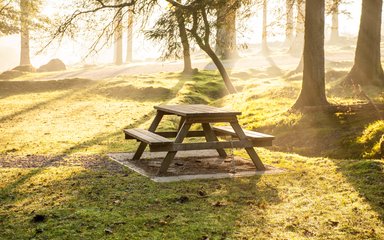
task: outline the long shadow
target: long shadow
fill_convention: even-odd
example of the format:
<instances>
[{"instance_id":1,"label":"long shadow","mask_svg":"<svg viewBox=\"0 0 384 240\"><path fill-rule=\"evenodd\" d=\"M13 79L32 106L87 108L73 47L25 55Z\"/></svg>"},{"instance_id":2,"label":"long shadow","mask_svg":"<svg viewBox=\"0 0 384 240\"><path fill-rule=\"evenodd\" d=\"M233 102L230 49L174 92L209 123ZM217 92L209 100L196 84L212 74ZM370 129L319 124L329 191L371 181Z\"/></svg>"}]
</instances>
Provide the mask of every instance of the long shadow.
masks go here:
<instances>
[{"instance_id":1,"label":"long shadow","mask_svg":"<svg viewBox=\"0 0 384 240\"><path fill-rule=\"evenodd\" d=\"M0 122L4 122L10 120L15 117L22 115L40 108L50 104L52 103L71 96L79 92L83 91L85 90L80 88L75 90L73 88L69 87L66 86L64 89L60 89L60 90L68 89L73 89L73 91L62 94L54 98L44 101L35 104L29 107L11 114L4 116L0 118ZM96 85L96 82L92 82L92 84L89 84L88 80L84 80L88 83L86 83L87 86L92 85ZM44 81L43 84L38 83L37 86L44 86ZM47 89L43 91L52 91L53 89L48 90ZM30 93L31 91L26 92L22 91L25 93ZM20 90L18 94L22 94ZM59 90L59 89L54 89L55 90ZM42 87L43 89L46 87ZM19 85L19 84L20 83L16 84ZM23 83L22 81L21 84Z\"/></svg>"},{"instance_id":2,"label":"long shadow","mask_svg":"<svg viewBox=\"0 0 384 240\"><path fill-rule=\"evenodd\" d=\"M371 160L362 159L358 160L332 160L338 167L338 171L342 173L349 183L353 185L354 189L359 192L360 197L364 198L364 199L379 216L379 218L384 224L384 164L383 160Z\"/></svg>"},{"instance_id":3,"label":"long shadow","mask_svg":"<svg viewBox=\"0 0 384 240\"><path fill-rule=\"evenodd\" d=\"M0 191L0 200L9 202L13 198L9 198L14 195L12 192L13 191L32 177L39 174L45 169L61 161L66 156L72 153L77 152L81 150L99 143L104 140L120 135L122 135L122 131L116 131L112 133L100 133L95 136L91 139L74 145L69 148L65 149L61 154L44 163L40 168L31 170L29 173L17 179L13 182L9 184ZM133 123L122 128L133 128L138 126L144 122L150 120L152 114L153 116L156 110L152 110L144 115ZM187 80L180 80L171 90L175 97L182 88ZM170 99L164 103L173 100Z\"/></svg>"},{"instance_id":4,"label":"long shadow","mask_svg":"<svg viewBox=\"0 0 384 240\"><path fill-rule=\"evenodd\" d=\"M94 81L86 79L80 79L75 78L75 79L54 80L42 81L0 81L0 99L16 95L34 93L48 92L52 91L65 90L91 85Z\"/></svg>"}]
</instances>

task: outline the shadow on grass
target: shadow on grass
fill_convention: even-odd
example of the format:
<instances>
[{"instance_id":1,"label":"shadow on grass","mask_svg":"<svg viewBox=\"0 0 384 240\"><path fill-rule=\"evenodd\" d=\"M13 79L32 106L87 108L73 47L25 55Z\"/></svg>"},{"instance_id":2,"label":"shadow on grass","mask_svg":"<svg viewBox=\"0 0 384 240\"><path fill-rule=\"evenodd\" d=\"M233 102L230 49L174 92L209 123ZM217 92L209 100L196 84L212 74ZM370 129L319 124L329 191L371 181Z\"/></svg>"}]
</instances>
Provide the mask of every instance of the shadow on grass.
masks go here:
<instances>
[{"instance_id":1,"label":"shadow on grass","mask_svg":"<svg viewBox=\"0 0 384 240\"><path fill-rule=\"evenodd\" d=\"M0 191L0 199L9 199L10 196L13 196L13 191L19 186L30 179L32 177L42 172L44 169L60 162L66 156L75 152L78 152L91 146L96 145L105 140L115 137L119 135L124 138L121 130L110 133L100 133L96 135L89 140L76 144L65 150L59 155L44 163L40 168L32 170L27 174L17 179L12 183L9 184ZM71 92L58 97L53 99L36 105L32 107L22 111L16 113L11 116L7 116L0 120L3 121L10 118L21 115L33 110L37 109L42 106L72 95L76 92ZM143 115L133 123L122 128L133 128L138 126L144 122L148 121L153 115L154 117L155 109ZM171 90L175 97L181 88L182 89L186 80L180 80Z\"/></svg>"},{"instance_id":2,"label":"shadow on grass","mask_svg":"<svg viewBox=\"0 0 384 240\"><path fill-rule=\"evenodd\" d=\"M327 157L335 159L354 159L361 158L369 145L359 143L358 139L362 134L366 127L377 120L377 116L372 114L368 114L369 110L358 110L334 112L310 111L297 118L293 117L292 122L289 119L291 118L290 114L294 115L297 113L287 113L287 118L270 126L263 127L262 130L271 133L276 136L273 149L285 152L294 152L307 157Z\"/></svg>"},{"instance_id":3,"label":"shadow on grass","mask_svg":"<svg viewBox=\"0 0 384 240\"><path fill-rule=\"evenodd\" d=\"M333 160L338 167L338 171L340 171L354 187L356 191L358 191L360 196L366 200L374 211L379 215L380 220L384 223L384 162L377 160L366 160L363 159L359 160Z\"/></svg>"},{"instance_id":4,"label":"shadow on grass","mask_svg":"<svg viewBox=\"0 0 384 240\"><path fill-rule=\"evenodd\" d=\"M248 215L255 212L259 213L259 217L252 217L252 224L262 228L267 226L267 221L263 214L267 209L267 205L275 205L281 201L275 188L258 184L261 176L244 179L211 180L158 184L134 173L121 169L113 171L107 171L101 169L90 171L82 171L64 180L51 182L48 186L40 186L28 195L29 204L33 205L37 199L45 199L43 205L32 213L23 215L26 222L21 217L5 220L3 224L6 230L3 236L16 236L20 238L29 238L37 235L41 238L59 238L65 236L87 239L100 239L109 237L118 238L141 239L145 238L154 239L225 239L234 237L239 227L238 222ZM35 215L44 216L45 220L40 222L33 222Z\"/></svg>"},{"instance_id":5,"label":"shadow on grass","mask_svg":"<svg viewBox=\"0 0 384 240\"><path fill-rule=\"evenodd\" d=\"M100 162L100 168L74 174L64 180L52 182L47 186L40 186L26 195L16 190L33 177L52 166L60 166L64 158L73 153L97 144L108 139L123 135L121 131L109 133L99 133L89 140L75 145L65 150L58 156L50 157L40 166L19 177L0 190L1 206L15 207L14 202L26 199L31 202L42 201L39 208L21 218L13 218L12 223L8 222L9 216L1 217L1 221L6 230L3 236L16 236L20 238L41 237L47 237L78 236L82 238L102 238L113 233L113 236L129 237L172 238L227 238L234 234L237 227L236 220L241 219L246 211L245 207L254 206L263 208L264 200L274 205L280 201L276 189L264 186L257 186L260 177L245 179L205 181L195 181L191 183L182 183L156 184L123 168L103 169L105 162ZM136 127L149 120L155 114L154 109L124 128ZM179 81L171 91L175 97L183 87L186 79ZM43 216L47 221L38 222L34 220L36 215ZM257 220L260 226L266 225L265 218L261 217ZM108 165L117 164L109 161ZM95 155L95 162L99 161ZM58 202L65 195L65 199Z\"/></svg>"},{"instance_id":6,"label":"shadow on grass","mask_svg":"<svg viewBox=\"0 0 384 240\"><path fill-rule=\"evenodd\" d=\"M22 94L37 93L54 91L65 90L69 90L75 88L85 87L93 84L94 81L86 79L66 79L62 80L37 81L0 81L0 99L5 98L11 96Z\"/></svg>"}]
</instances>

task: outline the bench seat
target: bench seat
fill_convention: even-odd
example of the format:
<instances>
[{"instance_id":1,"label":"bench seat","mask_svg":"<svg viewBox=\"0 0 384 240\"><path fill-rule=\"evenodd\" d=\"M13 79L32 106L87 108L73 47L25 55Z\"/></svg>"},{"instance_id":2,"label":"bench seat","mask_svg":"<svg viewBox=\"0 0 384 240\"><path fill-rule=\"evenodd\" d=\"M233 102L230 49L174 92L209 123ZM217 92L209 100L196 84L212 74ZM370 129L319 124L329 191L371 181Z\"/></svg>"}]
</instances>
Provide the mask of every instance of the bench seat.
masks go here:
<instances>
[{"instance_id":1,"label":"bench seat","mask_svg":"<svg viewBox=\"0 0 384 240\"><path fill-rule=\"evenodd\" d=\"M138 140L139 141L146 143L150 145L165 145L173 143L173 141L167 138L161 136L157 134L144 129L135 128L133 129L125 129L124 131L126 140L127 139L131 139L133 138Z\"/></svg>"},{"instance_id":2,"label":"bench seat","mask_svg":"<svg viewBox=\"0 0 384 240\"><path fill-rule=\"evenodd\" d=\"M276 139L275 138L274 136L266 134L248 130L243 130L247 138L253 142L267 142L272 144L272 140ZM231 126L215 126L211 128L215 131L215 132L227 134L233 137L237 137L236 133L235 132Z\"/></svg>"}]
</instances>

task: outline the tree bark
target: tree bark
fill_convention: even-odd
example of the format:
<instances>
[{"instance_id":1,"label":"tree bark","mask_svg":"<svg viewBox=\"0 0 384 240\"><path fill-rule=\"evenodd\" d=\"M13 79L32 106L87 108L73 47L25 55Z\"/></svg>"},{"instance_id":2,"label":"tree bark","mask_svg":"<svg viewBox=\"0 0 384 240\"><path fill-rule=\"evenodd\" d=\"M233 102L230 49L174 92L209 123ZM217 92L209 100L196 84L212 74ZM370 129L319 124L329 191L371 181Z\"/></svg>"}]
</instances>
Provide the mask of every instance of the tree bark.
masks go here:
<instances>
[{"instance_id":1,"label":"tree bark","mask_svg":"<svg viewBox=\"0 0 384 240\"><path fill-rule=\"evenodd\" d=\"M267 42L267 0L263 0L263 13L262 30L262 53L264 54L268 54L269 52L269 50Z\"/></svg>"},{"instance_id":2,"label":"tree bark","mask_svg":"<svg viewBox=\"0 0 384 240\"><path fill-rule=\"evenodd\" d=\"M237 50L236 31L236 12L237 8L236 4L236 0L228 0L219 5L217 12L217 21L216 48L216 54L223 59L229 59L238 56Z\"/></svg>"},{"instance_id":3,"label":"tree bark","mask_svg":"<svg viewBox=\"0 0 384 240\"><path fill-rule=\"evenodd\" d=\"M126 63L131 63L133 60L133 41L132 43L133 35L133 13L131 10L128 12L127 29L127 44L126 59Z\"/></svg>"},{"instance_id":4,"label":"tree bark","mask_svg":"<svg viewBox=\"0 0 384 240\"><path fill-rule=\"evenodd\" d=\"M384 85L384 75L381 63L380 45L381 35L381 24L382 4L382 0L362 0L362 11L359 31L355 55L354 65L351 70L346 79L346 83L365 85Z\"/></svg>"},{"instance_id":5,"label":"tree bark","mask_svg":"<svg viewBox=\"0 0 384 240\"><path fill-rule=\"evenodd\" d=\"M337 43L340 41L339 30L339 8L340 0L335 0L333 1L332 10L332 25L331 30L330 43Z\"/></svg>"},{"instance_id":6,"label":"tree bark","mask_svg":"<svg viewBox=\"0 0 384 240\"><path fill-rule=\"evenodd\" d=\"M305 10L305 20L304 53L304 66L302 88L299 96L293 108L298 109L309 106L320 106L329 105L329 104L326 98L325 89L324 43L324 18L325 0L307 0Z\"/></svg>"},{"instance_id":7,"label":"tree bark","mask_svg":"<svg viewBox=\"0 0 384 240\"><path fill-rule=\"evenodd\" d=\"M182 45L183 49L183 56L184 66L183 73L190 74L193 72L191 59L190 52L190 47L187 33L185 25L185 19L181 10L177 9L176 12L176 16L178 24L179 32Z\"/></svg>"},{"instance_id":8,"label":"tree bark","mask_svg":"<svg viewBox=\"0 0 384 240\"><path fill-rule=\"evenodd\" d=\"M122 9L118 8L116 10L114 22L114 33L113 31L114 39L114 64L119 65L123 63L123 52L122 33L123 35L122 28ZM122 0L115 0L115 4L120 4Z\"/></svg>"},{"instance_id":9,"label":"tree bark","mask_svg":"<svg viewBox=\"0 0 384 240\"><path fill-rule=\"evenodd\" d=\"M293 38L293 10L294 0L286 0L286 22L285 39L286 37L285 42L289 44L292 42Z\"/></svg>"},{"instance_id":10,"label":"tree bark","mask_svg":"<svg viewBox=\"0 0 384 240\"><path fill-rule=\"evenodd\" d=\"M20 61L20 65L29 65L31 64L30 59L30 46L29 41L30 43L29 28L29 23L30 19L29 14L31 10L31 4L30 0L20 0L20 4L21 16L20 18L21 28L20 34L21 38L21 44Z\"/></svg>"}]
</instances>

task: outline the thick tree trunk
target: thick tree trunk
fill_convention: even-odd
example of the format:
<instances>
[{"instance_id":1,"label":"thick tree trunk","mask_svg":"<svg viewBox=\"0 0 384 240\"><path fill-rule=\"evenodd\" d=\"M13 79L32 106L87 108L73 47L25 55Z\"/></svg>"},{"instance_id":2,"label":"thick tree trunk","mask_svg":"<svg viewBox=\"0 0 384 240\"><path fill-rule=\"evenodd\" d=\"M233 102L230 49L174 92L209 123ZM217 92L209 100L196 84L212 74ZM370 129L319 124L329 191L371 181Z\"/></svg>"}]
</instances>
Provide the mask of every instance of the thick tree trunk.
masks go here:
<instances>
[{"instance_id":1,"label":"thick tree trunk","mask_svg":"<svg viewBox=\"0 0 384 240\"><path fill-rule=\"evenodd\" d=\"M133 61L133 41L132 43L133 35L133 12L131 11L128 12L127 29L127 44L126 59L126 63L129 63Z\"/></svg>"},{"instance_id":2,"label":"thick tree trunk","mask_svg":"<svg viewBox=\"0 0 384 240\"><path fill-rule=\"evenodd\" d=\"M304 40L304 32L305 12L304 6L305 6L304 0L297 0L296 6L297 6L296 28L296 33L295 38L289 50L289 53L299 56L302 52Z\"/></svg>"},{"instance_id":3,"label":"thick tree trunk","mask_svg":"<svg viewBox=\"0 0 384 240\"><path fill-rule=\"evenodd\" d=\"M216 54L220 57L224 59L229 59L238 56L237 50L236 31L236 11L237 7L236 4L236 0L228 0L220 6L217 10L217 23L216 46Z\"/></svg>"},{"instance_id":4,"label":"thick tree trunk","mask_svg":"<svg viewBox=\"0 0 384 240\"><path fill-rule=\"evenodd\" d=\"M178 24L180 37L183 49L183 56L184 66L183 73L190 74L193 72L191 59L190 52L190 47L187 32L185 26L185 20L183 14L180 10L177 10L176 15L177 20Z\"/></svg>"},{"instance_id":5,"label":"thick tree trunk","mask_svg":"<svg viewBox=\"0 0 384 240\"><path fill-rule=\"evenodd\" d=\"M264 54L268 54L269 52L269 50L267 42L267 0L263 0L263 14L262 31L262 53Z\"/></svg>"},{"instance_id":6,"label":"thick tree trunk","mask_svg":"<svg viewBox=\"0 0 384 240\"><path fill-rule=\"evenodd\" d=\"M382 0L362 0L362 11L360 23L360 27L358 37L354 65L351 70L346 79L347 83L366 85L384 85L384 75L381 63L380 45L381 35L381 24L382 4Z\"/></svg>"},{"instance_id":7,"label":"thick tree trunk","mask_svg":"<svg viewBox=\"0 0 384 240\"><path fill-rule=\"evenodd\" d=\"M330 43L337 43L340 41L339 30L339 6L340 0L334 0L332 8L332 25L331 30Z\"/></svg>"},{"instance_id":8,"label":"thick tree trunk","mask_svg":"<svg viewBox=\"0 0 384 240\"><path fill-rule=\"evenodd\" d=\"M20 0L20 4L21 16L20 18L21 22L21 29L20 33L21 39L21 44L20 61L20 65L29 65L31 64L30 59L30 48L29 39L30 41L29 32L29 13L31 9L31 4L30 0Z\"/></svg>"},{"instance_id":9,"label":"thick tree trunk","mask_svg":"<svg viewBox=\"0 0 384 240\"><path fill-rule=\"evenodd\" d=\"M122 34L123 36L122 27L122 9L117 9L115 14L114 25L114 64L119 65L121 65L123 62L123 49ZM120 4L121 2L121 0L115 0L115 4Z\"/></svg>"},{"instance_id":10,"label":"thick tree trunk","mask_svg":"<svg viewBox=\"0 0 384 240\"><path fill-rule=\"evenodd\" d=\"M304 60L304 66L302 88L299 96L293 108L299 109L308 106L321 106L328 105L325 92L325 77L324 54L324 12L325 4L324 0L306 0L305 15L306 16L305 23Z\"/></svg>"},{"instance_id":11,"label":"thick tree trunk","mask_svg":"<svg viewBox=\"0 0 384 240\"><path fill-rule=\"evenodd\" d=\"M286 0L286 21L285 38L285 42L290 45L293 39L293 10L294 0Z\"/></svg>"}]
</instances>

